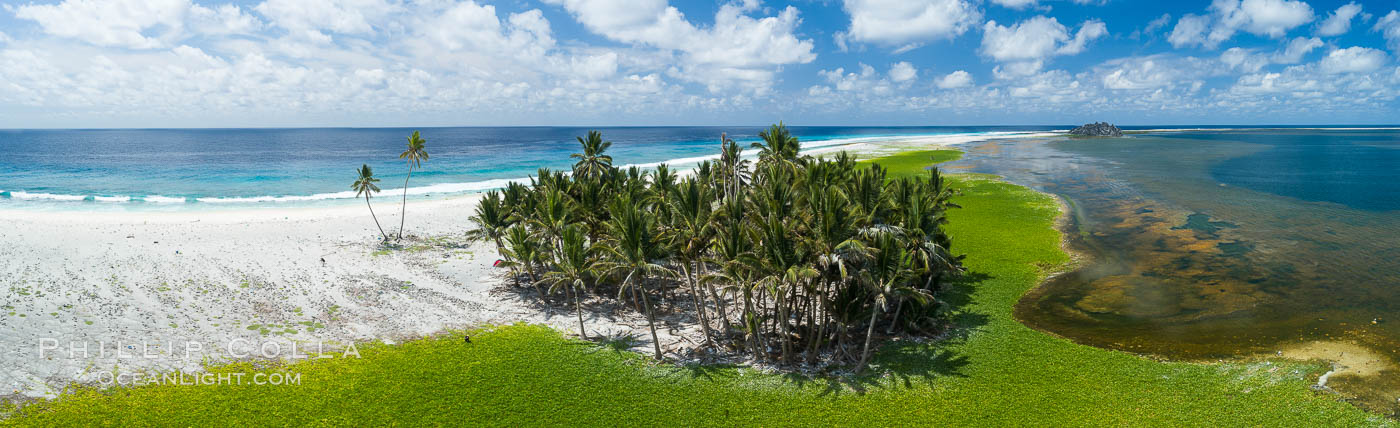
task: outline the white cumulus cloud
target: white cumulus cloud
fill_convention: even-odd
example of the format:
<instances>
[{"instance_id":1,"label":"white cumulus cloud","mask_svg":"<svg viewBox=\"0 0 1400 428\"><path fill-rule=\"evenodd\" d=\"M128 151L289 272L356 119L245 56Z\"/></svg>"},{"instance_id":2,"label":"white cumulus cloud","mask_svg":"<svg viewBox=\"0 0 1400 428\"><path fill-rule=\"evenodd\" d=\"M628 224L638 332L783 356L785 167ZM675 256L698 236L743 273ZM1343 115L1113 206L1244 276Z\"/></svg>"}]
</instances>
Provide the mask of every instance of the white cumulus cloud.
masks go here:
<instances>
[{"instance_id":1,"label":"white cumulus cloud","mask_svg":"<svg viewBox=\"0 0 1400 428\"><path fill-rule=\"evenodd\" d=\"M1351 47L1343 49L1338 49L1331 52L1319 62L1323 72L1332 74L1343 73L1369 73L1380 69L1387 62L1388 57L1385 52L1375 49L1363 47Z\"/></svg>"},{"instance_id":2,"label":"white cumulus cloud","mask_svg":"<svg viewBox=\"0 0 1400 428\"><path fill-rule=\"evenodd\" d=\"M1314 50L1323 46L1325 44L1319 38L1315 37L1310 38L1304 37L1297 37L1290 41L1284 50L1276 53L1272 59L1274 63L1289 64L1295 64L1301 62L1303 57Z\"/></svg>"},{"instance_id":3,"label":"white cumulus cloud","mask_svg":"<svg viewBox=\"0 0 1400 428\"><path fill-rule=\"evenodd\" d=\"M1081 77L1086 80L1096 80L1106 89L1118 91L1164 91L1160 94L1171 94L1176 97L1190 96L1200 90L1204 84L1203 79L1223 74L1225 70L1217 64L1210 60L1191 57L1182 57L1169 54L1154 54L1156 55L1128 57L1110 60L1092 68Z\"/></svg>"},{"instance_id":4,"label":"white cumulus cloud","mask_svg":"<svg viewBox=\"0 0 1400 428\"><path fill-rule=\"evenodd\" d=\"M1225 50L1220 56L1220 61L1229 67L1229 68L1251 73L1259 71L1270 63L1268 57L1248 49L1236 47Z\"/></svg>"},{"instance_id":5,"label":"white cumulus cloud","mask_svg":"<svg viewBox=\"0 0 1400 428\"><path fill-rule=\"evenodd\" d=\"M850 28L840 36L846 40L887 45L900 45L939 39L949 39L959 36L980 22L982 15L973 2L966 0L844 0L844 8L851 18Z\"/></svg>"},{"instance_id":6,"label":"white cumulus cloud","mask_svg":"<svg viewBox=\"0 0 1400 428\"><path fill-rule=\"evenodd\" d=\"M325 31L348 34L365 34L374 31L375 24L400 7L382 0L267 0L252 9L270 19L274 24L294 33L302 33L310 31Z\"/></svg>"},{"instance_id":7,"label":"white cumulus cloud","mask_svg":"<svg viewBox=\"0 0 1400 428\"><path fill-rule=\"evenodd\" d=\"M1106 25L1094 19L1084 23L1072 38L1067 27L1051 17L1037 16L1008 26L1003 26L993 21L987 22L983 28L984 33L980 51L983 55L1008 65L1006 71L1013 74L1027 74L1037 72L1045 59L1058 55L1073 55L1082 52L1088 43L1107 34Z\"/></svg>"},{"instance_id":8,"label":"white cumulus cloud","mask_svg":"<svg viewBox=\"0 0 1400 428\"><path fill-rule=\"evenodd\" d=\"M1373 28L1373 31L1377 31L1382 33L1392 51L1400 55L1400 11L1391 11L1378 21Z\"/></svg>"},{"instance_id":9,"label":"white cumulus cloud","mask_svg":"<svg viewBox=\"0 0 1400 428\"><path fill-rule=\"evenodd\" d=\"M60 3L50 5L32 4L18 6L13 8L16 17L37 22L46 33L56 36L75 39L100 46L122 47L137 49L147 49L167 47L171 41L179 36L184 26L184 17L193 5L187 0L111 0L107 1L65 0Z\"/></svg>"},{"instance_id":10,"label":"white cumulus cloud","mask_svg":"<svg viewBox=\"0 0 1400 428\"><path fill-rule=\"evenodd\" d=\"M1187 14L1180 19L1168 39L1173 46L1178 47L1197 45L1211 49L1218 47L1220 43L1230 39L1240 30L1256 35L1274 38L1283 37L1290 30L1312 21L1315 17L1311 6L1302 1L1292 0L1214 0L1209 8L1210 15Z\"/></svg>"},{"instance_id":11,"label":"white cumulus cloud","mask_svg":"<svg viewBox=\"0 0 1400 428\"><path fill-rule=\"evenodd\" d=\"M1038 0L991 0L992 3L1008 8L1021 10L1038 5Z\"/></svg>"},{"instance_id":12,"label":"white cumulus cloud","mask_svg":"<svg viewBox=\"0 0 1400 428\"><path fill-rule=\"evenodd\" d=\"M905 82L913 80L917 77L917 68L908 62L899 62L892 65L889 71L889 76L892 81L897 82Z\"/></svg>"},{"instance_id":13,"label":"white cumulus cloud","mask_svg":"<svg viewBox=\"0 0 1400 428\"><path fill-rule=\"evenodd\" d=\"M974 83L972 76L967 72L963 70L957 70L946 75L939 79L938 80L937 86L942 89L951 89L971 87Z\"/></svg>"},{"instance_id":14,"label":"white cumulus cloud","mask_svg":"<svg viewBox=\"0 0 1400 428\"><path fill-rule=\"evenodd\" d=\"M1350 30L1352 19L1362 12L1362 7L1354 2L1341 6L1330 14L1318 27L1316 33L1321 36L1335 36L1347 33Z\"/></svg>"},{"instance_id":15,"label":"white cumulus cloud","mask_svg":"<svg viewBox=\"0 0 1400 428\"><path fill-rule=\"evenodd\" d=\"M694 25L680 11L663 0L545 0L546 3L562 5L592 32L613 40L678 52L684 61L675 72L679 77L704 84L713 92L738 87L765 93L773 81L776 68L781 65L808 63L816 58L813 41L796 37L795 32L800 20L797 9L789 5L774 16L756 18L748 15L758 9L757 1L723 4L715 15L713 27L705 28Z\"/></svg>"}]
</instances>

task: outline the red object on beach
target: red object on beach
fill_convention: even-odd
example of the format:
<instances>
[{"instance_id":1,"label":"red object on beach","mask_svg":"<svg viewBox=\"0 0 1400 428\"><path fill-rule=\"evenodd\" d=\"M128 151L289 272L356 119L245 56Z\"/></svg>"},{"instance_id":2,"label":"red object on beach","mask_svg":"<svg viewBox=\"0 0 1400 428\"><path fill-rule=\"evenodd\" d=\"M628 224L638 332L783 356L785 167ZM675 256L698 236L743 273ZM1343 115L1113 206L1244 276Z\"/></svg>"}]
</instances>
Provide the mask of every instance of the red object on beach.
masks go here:
<instances>
[{"instance_id":1,"label":"red object on beach","mask_svg":"<svg viewBox=\"0 0 1400 428\"><path fill-rule=\"evenodd\" d=\"M503 260L499 259L498 259L494 262L493 263L493 267L499 267Z\"/></svg>"}]
</instances>

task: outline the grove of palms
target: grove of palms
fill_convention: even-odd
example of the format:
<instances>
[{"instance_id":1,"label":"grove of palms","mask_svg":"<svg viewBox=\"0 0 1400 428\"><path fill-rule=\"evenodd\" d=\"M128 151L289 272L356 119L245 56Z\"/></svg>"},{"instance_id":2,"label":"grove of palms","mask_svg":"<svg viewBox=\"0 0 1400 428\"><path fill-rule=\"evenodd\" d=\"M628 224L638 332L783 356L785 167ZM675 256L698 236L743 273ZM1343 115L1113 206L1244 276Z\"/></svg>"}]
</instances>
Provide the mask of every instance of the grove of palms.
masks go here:
<instances>
[{"instance_id":1,"label":"grove of palms","mask_svg":"<svg viewBox=\"0 0 1400 428\"><path fill-rule=\"evenodd\" d=\"M469 236L495 245L516 283L529 282L546 301L562 290L573 306L584 338L584 294L615 300L647 316L655 357L664 357L656 330L660 311L686 311L701 328L706 351L743 353L784 364L826 362L854 364L859 371L869 359L878 332L888 334L932 334L946 326L947 305L939 298L946 281L962 272L960 257L953 255L944 227L952 193L935 167L921 177L889 178L879 165L861 165L844 152L827 159L800 155L801 143L780 123L759 134L757 163L744 158L739 144L722 135L720 159L703 162L683 179L664 165L652 171L616 168L605 152L610 145L596 131L578 139L584 152L573 155L577 162L570 173L541 169L529 185L515 184L487 193L469 220L476 226Z\"/></svg>"}]
</instances>

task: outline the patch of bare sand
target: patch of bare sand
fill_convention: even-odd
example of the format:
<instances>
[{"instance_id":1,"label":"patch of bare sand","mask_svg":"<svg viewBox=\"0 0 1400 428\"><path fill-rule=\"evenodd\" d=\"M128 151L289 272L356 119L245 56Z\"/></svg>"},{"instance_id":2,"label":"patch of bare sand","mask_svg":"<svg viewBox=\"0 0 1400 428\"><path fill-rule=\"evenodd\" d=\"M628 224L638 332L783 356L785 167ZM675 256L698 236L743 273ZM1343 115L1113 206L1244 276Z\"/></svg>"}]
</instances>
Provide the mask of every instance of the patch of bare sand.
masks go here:
<instances>
[{"instance_id":1,"label":"patch of bare sand","mask_svg":"<svg viewBox=\"0 0 1400 428\"><path fill-rule=\"evenodd\" d=\"M1373 377L1379 375L1382 371L1393 370L1397 367L1380 353L1358 344L1345 341L1313 341L1294 345L1282 349L1278 355L1285 358L1299 360L1320 360L1327 361L1333 364L1334 369L1330 376L1340 376L1347 375L1363 377ZM1319 383L1325 385L1325 381Z\"/></svg>"}]
</instances>

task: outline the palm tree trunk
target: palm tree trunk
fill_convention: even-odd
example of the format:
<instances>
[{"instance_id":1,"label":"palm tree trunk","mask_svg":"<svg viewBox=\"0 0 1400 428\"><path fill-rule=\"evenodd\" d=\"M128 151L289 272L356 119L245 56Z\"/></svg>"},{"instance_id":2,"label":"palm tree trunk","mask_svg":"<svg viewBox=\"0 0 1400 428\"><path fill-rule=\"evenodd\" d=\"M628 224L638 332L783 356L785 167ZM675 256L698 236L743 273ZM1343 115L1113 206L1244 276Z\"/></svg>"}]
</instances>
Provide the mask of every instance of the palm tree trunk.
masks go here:
<instances>
[{"instance_id":1,"label":"palm tree trunk","mask_svg":"<svg viewBox=\"0 0 1400 428\"><path fill-rule=\"evenodd\" d=\"M704 291L707 291L715 302L719 317L719 330L727 344L730 338L730 326L727 314L726 303L716 290L713 284L707 284ZM701 277L705 276L707 269L704 263L697 261L697 274Z\"/></svg>"},{"instance_id":2,"label":"palm tree trunk","mask_svg":"<svg viewBox=\"0 0 1400 428\"><path fill-rule=\"evenodd\" d=\"M526 270L531 280L531 284L532 286L540 296L541 300L545 302L548 312L552 313L552 302L548 295L539 285L539 279L536 274L532 263L526 263Z\"/></svg>"},{"instance_id":3,"label":"palm tree trunk","mask_svg":"<svg viewBox=\"0 0 1400 428\"><path fill-rule=\"evenodd\" d=\"M707 285L706 288L716 303L716 308L719 315L719 325L720 333L724 338L727 343L731 337L730 330L730 325L727 313L727 305L722 297L712 285Z\"/></svg>"},{"instance_id":4,"label":"palm tree trunk","mask_svg":"<svg viewBox=\"0 0 1400 428\"><path fill-rule=\"evenodd\" d=\"M402 204L401 215L401 226L399 231L398 238L400 241L403 238L404 222L406 215L406 197L408 188L409 178L410 180L413 168L410 166L408 174L406 178L404 187Z\"/></svg>"},{"instance_id":5,"label":"palm tree trunk","mask_svg":"<svg viewBox=\"0 0 1400 428\"><path fill-rule=\"evenodd\" d=\"M781 294L774 296L777 298L776 305L779 312L779 321L778 331L781 336L781 354L780 361L785 364L790 363L790 354L791 348L790 339L790 335L788 331L790 313L787 294L786 290L782 290Z\"/></svg>"},{"instance_id":6,"label":"palm tree trunk","mask_svg":"<svg viewBox=\"0 0 1400 428\"><path fill-rule=\"evenodd\" d=\"M887 330L887 334L893 334L898 322L899 317L902 310L904 299L902 298L897 301L897 308L894 314L892 323Z\"/></svg>"},{"instance_id":7,"label":"palm tree trunk","mask_svg":"<svg viewBox=\"0 0 1400 428\"><path fill-rule=\"evenodd\" d=\"M641 313L642 307L639 298L637 289L634 287L630 289L633 302L634 306L634 309Z\"/></svg>"},{"instance_id":8,"label":"palm tree trunk","mask_svg":"<svg viewBox=\"0 0 1400 428\"><path fill-rule=\"evenodd\" d=\"M573 290L573 295L576 306L576 310L580 331L580 337L585 340L589 340L584 327L581 305L581 298L582 290ZM570 290L566 290L567 293Z\"/></svg>"},{"instance_id":9,"label":"palm tree trunk","mask_svg":"<svg viewBox=\"0 0 1400 428\"><path fill-rule=\"evenodd\" d=\"M822 343L825 339L826 329L826 324L825 315L819 315L816 311L826 306L825 284L823 284L823 290L822 294L818 296L819 300L819 307L813 311L813 322L818 324L813 327L814 331L814 335L811 341L808 357L809 364L815 364Z\"/></svg>"},{"instance_id":10,"label":"palm tree trunk","mask_svg":"<svg viewBox=\"0 0 1400 428\"><path fill-rule=\"evenodd\" d=\"M880 313L882 307L883 306L877 303L873 309L872 307L872 314L867 331L867 335L859 363L857 365L856 374L860 374L864 370L870 355L870 346L878 314Z\"/></svg>"},{"instance_id":11,"label":"palm tree trunk","mask_svg":"<svg viewBox=\"0 0 1400 428\"><path fill-rule=\"evenodd\" d=\"M827 328L830 322L829 317L830 313L828 299L828 293L831 281L823 276L820 290L817 312L815 315L819 324L818 325L815 339L813 343L812 352L814 358L817 353L826 339L827 333Z\"/></svg>"},{"instance_id":12,"label":"palm tree trunk","mask_svg":"<svg viewBox=\"0 0 1400 428\"><path fill-rule=\"evenodd\" d=\"M511 276L514 281L516 287L520 287L520 274L514 263L509 263L510 266ZM497 254L502 257L503 260L508 258L503 256L505 247L499 237L494 238L497 248Z\"/></svg>"},{"instance_id":13,"label":"palm tree trunk","mask_svg":"<svg viewBox=\"0 0 1400 428\"><path fill-rule=\"evenodd\" d=\"M646 312L648 317L650 332L653 338L653 342L655 354L655 358L658 360L662 360L662 352L659 346L659 338L656 330L654 312L650 304L646 292L640 292L643 302L646 307Z\"/></svg>"},{"instance_id":14,"label":"palm tree trunk","mask_svg":"<svg viewBox=\"0 0 1400 428\"><path fill-rule=\"evenodd\" d=\"M771 345L767 336L773 331L772 320L777 317L768 317L768 320L759 320L758 324L760 333L758 339L762 357L765 360L770 360L768 350ZM771 311L768 306L768 299L766 287L760 287L759 292L756 298L757 311L755 313L756 318L760 314L769 314Z\"/></svg>"},{"instance_id":15,"label":"palm tree trunk","mask_svg":"<svg viewBox=\"0 0 1400 428\"><path fill-rule=\"evenodd\" d=\"M380 232L384 239L384 241L388 241L388 236L383 230L381 224L377 221L377 217L373 211L372 206L370 203L368 192L367 191L365 199L370 212L375 223Z\"/></svg>"},{"instance_id":16,"label":"palm tree trunk","mask_svg":"<svg viewBox=\"0 0 1400 428\"><path fill-rule=\"evenodd\" d=\"M693 271L688 263L682 263L682 270L688 282L693 297L693 301L705 338L705 344L708 345L712 344L710 326L706 314L704 295L698 291Z\"/></svg>"},{"instance_id":17,"label":"palm tree trunk","mask_svg":"<svg viewBox=\"0 0 1400 428\"><path fill-rule=\"evenodd\" d=\"M760 350L761 349L758 341L759 327L755 321L752 291L746 287L743 288L744 300L744 312L742 316L744 324L748 334L748 340L751 344L755 359L761 355Z\"/></svg>"}]
</instances>

